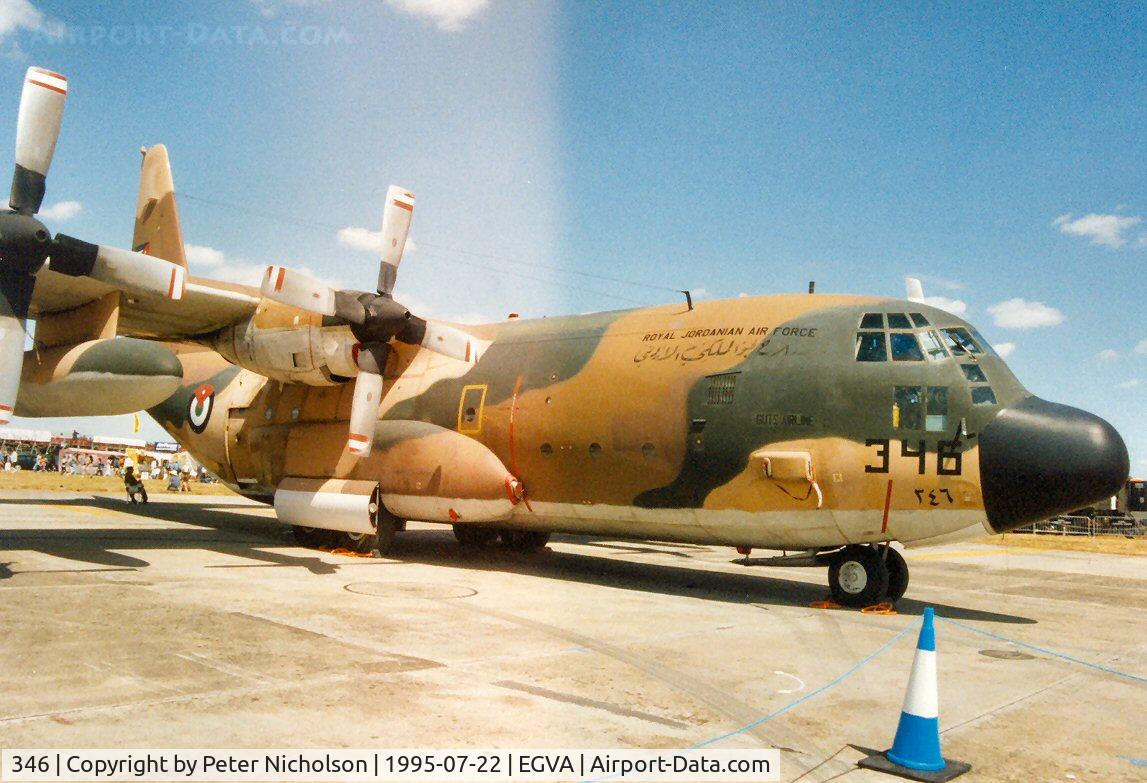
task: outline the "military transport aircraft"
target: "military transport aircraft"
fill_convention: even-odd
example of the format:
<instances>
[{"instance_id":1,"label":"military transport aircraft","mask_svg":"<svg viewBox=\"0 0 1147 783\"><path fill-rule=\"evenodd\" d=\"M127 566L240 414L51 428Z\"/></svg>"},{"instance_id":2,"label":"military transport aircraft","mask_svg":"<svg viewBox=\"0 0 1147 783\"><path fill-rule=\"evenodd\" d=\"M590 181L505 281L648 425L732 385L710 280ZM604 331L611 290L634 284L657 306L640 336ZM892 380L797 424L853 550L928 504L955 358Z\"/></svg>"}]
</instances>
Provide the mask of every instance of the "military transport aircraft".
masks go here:
<instances>
[{"instance_id":1,"label":"military transport aircraft","mask_svg":"<svg viewBox=\"0 0 1147 783\"><path fill-rule=\"evenodd\" d=\"M248 497L270 502L303 542L386 552L407 519L451 524L460 543L477 547L500 537L507 547L528 551L545 545L552 531L631 539L650 539L786 551L780 556L742 562L828 566L831 594L840 603L858 607L903 595L909 579L904 559L892 546L1004 531L1111 496L1128 476L1128 454L1117 431L1097 416L1031 396L970 323L919 301L826 294L761 296L475 326L451 325L415 316L392 296L416 199L404 189L390 187L382 215L384 248L375 292L335 290L294 270L270 266L260 290L188 276L167 151L160 145L144 151L132 251L101 247L48 231L37 219L68 90L64 76L34 67L27 73L20 106L10 212L0 213L0 417L116 414L144 408L228 486ZM36 318L35 348L24 353L25 320Z\"/></svg>"}]
</instances>

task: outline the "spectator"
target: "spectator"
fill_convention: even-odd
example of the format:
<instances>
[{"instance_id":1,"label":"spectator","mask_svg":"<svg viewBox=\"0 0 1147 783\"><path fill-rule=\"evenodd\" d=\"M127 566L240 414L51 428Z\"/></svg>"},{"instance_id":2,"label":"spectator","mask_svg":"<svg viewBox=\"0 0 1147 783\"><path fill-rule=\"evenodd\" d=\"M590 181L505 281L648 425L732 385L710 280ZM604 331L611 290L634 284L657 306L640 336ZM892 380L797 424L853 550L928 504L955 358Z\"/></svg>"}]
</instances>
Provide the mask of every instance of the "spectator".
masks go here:
<instances>
[{"instance_id":1,"label":"spectator","mask_svg":"<svg viewBox=\"0 0 1147 783\"><path fill-rule=\"evenodd\" d=\"M137 503L136 495L140 495L142 499L141 502L146 504L148 501L147 493L142 481L134 473L134 469L129 467L124 470L124 482L130 503Z\"/></svg>"}]
</instances>

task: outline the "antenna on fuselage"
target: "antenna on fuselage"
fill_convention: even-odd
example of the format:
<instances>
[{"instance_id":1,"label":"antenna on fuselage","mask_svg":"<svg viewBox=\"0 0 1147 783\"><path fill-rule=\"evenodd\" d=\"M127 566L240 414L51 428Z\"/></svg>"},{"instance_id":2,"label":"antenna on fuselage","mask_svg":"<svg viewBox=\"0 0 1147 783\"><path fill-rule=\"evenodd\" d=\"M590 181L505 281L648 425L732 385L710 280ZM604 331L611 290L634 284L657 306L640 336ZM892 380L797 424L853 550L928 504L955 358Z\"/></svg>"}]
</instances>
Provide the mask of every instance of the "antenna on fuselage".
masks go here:
<instances>
[{"instance_id":1,"label":"antenna on fuselage","mask_svg":"<svg viewBox=\"0 0 1147 783\"><path fill-rule=\"evenodd\" d=\"M815 293L815 281L809 281L808 288L808 292L810 295Z\"/></svg>"},{"instance_id":2,"label":"antenna on fuselage","mask_svg":"<svg viewBox=\"0 0 1147 783\"><path fill-rule=\"evenodd\" d=\"M694 309L690 291L686 290L679 291L684 294L686 298L688 311L692 311Z\"/></svg>"}]
</instances>

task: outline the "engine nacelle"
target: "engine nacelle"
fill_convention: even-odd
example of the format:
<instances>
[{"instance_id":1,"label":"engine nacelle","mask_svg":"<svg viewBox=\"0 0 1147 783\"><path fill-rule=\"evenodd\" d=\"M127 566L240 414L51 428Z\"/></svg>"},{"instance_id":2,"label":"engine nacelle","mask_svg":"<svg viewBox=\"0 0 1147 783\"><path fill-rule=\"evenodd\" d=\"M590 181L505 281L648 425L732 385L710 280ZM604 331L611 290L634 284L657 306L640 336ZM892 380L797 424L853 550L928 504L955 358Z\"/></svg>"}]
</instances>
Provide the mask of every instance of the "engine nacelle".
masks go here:
<instances>
[{"instance_id":1,"label":"engine nacelle","mask_svg":"<svg viewBox=\"0 0 1147 783\"><path fill-rule=\"evenodd\" d=\"M281 481L274 495L274 509L280 522L303 527L363 534L376 533L379 510L379 491L377 483L369 481L326 479L287 478Z\"/></svg>"},{"instance_id":2,"label":"engine nacelle","mask_svg":"<svg viewBox=\"0 0 1147 783\"><path fill-rule=\"evenodd\" d=\"M277 381L318 386L336 385L359 374L352 349L358 341L347 326L322 326L318 323L294 322L298 316L280 326L281 319L269 318L265 313L259 313L249 319L220 331L212 342L212 348L231 362Z\"/></svg>"}]
</instances>

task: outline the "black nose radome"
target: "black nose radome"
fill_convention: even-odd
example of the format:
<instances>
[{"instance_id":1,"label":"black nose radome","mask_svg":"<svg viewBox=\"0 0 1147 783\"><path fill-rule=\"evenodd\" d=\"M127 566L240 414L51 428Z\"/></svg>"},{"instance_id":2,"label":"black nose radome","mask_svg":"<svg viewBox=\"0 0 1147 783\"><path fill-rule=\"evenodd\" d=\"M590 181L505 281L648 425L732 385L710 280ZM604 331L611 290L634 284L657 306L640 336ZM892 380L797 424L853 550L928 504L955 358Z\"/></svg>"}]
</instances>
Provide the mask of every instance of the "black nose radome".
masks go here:
<instances>
[{"instance_id":1,"label":"black nose radome","mask_svg":"<svg viewBox=\"0 0 1147 783\"><path fill-rule=\"evenodd\" d=\"M1001 411L985 428L979 438L981 482L986 513L991 527L1000 533L1062 513L1084 507L1114 495L1122 486L1129 474L1129 459L1126 447L1118 432L1106 421L1082 410L1031 397Z\"/></svg>"}]
</instances>

